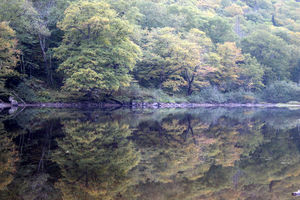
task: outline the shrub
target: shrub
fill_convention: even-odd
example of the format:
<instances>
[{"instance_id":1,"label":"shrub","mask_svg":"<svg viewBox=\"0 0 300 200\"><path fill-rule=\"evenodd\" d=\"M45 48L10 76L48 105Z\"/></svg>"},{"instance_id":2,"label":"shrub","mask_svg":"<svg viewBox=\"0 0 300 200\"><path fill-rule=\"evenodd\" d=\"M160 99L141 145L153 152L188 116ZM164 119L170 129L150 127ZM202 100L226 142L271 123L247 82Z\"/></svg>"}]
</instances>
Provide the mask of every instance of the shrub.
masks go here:
<instances>
[{"instance_id":1,"label":"shrub","mask_svg":"<svg viewBox=\"0 0 300 200\"><path fill-rule=\"evenodd\" d=\"M69 93L66 93L62 91L57 91L52 89L46 88L46 87L43 82L37 79L29 79L31 80L26 80L18 85L18 86L14 88L19 97L27 103L31 103L50 102L71 102L78 101L78 98L73 100Z\"/></svg>"},{"instance_id":2,"label":"shrub","mask_svg":"<svg viewBox=\"0 0 300 200\"><path fill-rule=\"evenodd\" d=\"M152 96L152 102L155 101L153 102L170 103L179 103L188 101L183 97L171 96L170 96L162 90L158 89L146 89L145 92L145 94L148 94L144 96Z\"/></svg>"},{"instance_id":3,"label":"shrub","mask_svg":"<svg viewBox=\"0 0 300 200\"><path fill-rule=\"evenodd\" d=\"M245 91L246 90L240 89L242 90L235 91L228 93L225 94L226 98L226 102L231 103L254 103L258 101L258 98L254 93Z\"/></svg>"},{"instance_id":4,"label":"shrub","mask_svg":"<svg viewBox=\"0 0 300 200\"><path fill-rule=\"evenodd\" d=\"M28 103L30 103L39 102L40 100L37 96L35 91L31 88L24 82L21 83L17 86L16 91L20 97L21 98Z\"/></svg>"},{"instance_id":5,"label":"shrub","mask_svg":"<svg viewBox=\"0 0 300 200\"><path fill-rule=\"evenodd\" d=\"M199 93L193 94L193 95L189 97L189 101L193 103L222 103L226 102L226 98L224 94L220 92L217 88L213 87L207 87L209 88L202 89Z\"/></svg>"},{"instance_id":6,"label":"shrub","mask_svg":"<svg viewBox=\"0 0 300 200\"><path fill-rule=\"evenodd\" d=\"M141 87L137 84L132 84L130 87L126 88L122 88L122 90L117 94L119 99L123 101L128 102L132 100L139 102L143 101L144 102L152 102L171 103L176 103L187 102L186 98L177 96L171 96L164 92L163 90L159 89L151 89Z\"/></svg>"},{"instance_id":7,"label":"shrub","mask_svg":"<svg viewBox=\"0 0 300 200\"><path fill-rule=\"evenodd\" d=\"M300 97L300 88L296 83L283 81L278 81L269 85L262 91L261 96L262 99L267 102L276 103L285 103L289 101L299 101Z\"/></svg>"}]
</instances>

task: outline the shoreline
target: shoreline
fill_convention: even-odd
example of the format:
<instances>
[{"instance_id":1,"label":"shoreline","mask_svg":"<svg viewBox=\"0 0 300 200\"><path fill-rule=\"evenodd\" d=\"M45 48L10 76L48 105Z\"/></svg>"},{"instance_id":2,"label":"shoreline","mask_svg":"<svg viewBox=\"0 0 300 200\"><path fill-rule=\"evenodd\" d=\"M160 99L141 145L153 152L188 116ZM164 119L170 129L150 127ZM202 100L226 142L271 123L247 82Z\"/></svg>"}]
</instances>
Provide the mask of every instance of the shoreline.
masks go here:
<instances>
[{"instance_id":1,"label":"shoreline","mask_svg":"<svg viewBox=\"0 0 300 200\"><path fill-rule=\"evenodd\" d=\"M199 103L140 103L126 104L120 105L122 104L100 103L90 103L81 102L77 103L42 103L22 104L14 105L7 103L0 103L0 109L15 107L19 107L26 108L24 107L51 108L115 108L119 107L130 108L150 108L154 109L167 108L193 108L208 107L206 108L215 107L225 107L229 108L246 107L269 108L291 107L300 108L300 104L277 103L248 103L244 104L240 103L225 103L221 104Z\"/></svg>"}]
</instances>

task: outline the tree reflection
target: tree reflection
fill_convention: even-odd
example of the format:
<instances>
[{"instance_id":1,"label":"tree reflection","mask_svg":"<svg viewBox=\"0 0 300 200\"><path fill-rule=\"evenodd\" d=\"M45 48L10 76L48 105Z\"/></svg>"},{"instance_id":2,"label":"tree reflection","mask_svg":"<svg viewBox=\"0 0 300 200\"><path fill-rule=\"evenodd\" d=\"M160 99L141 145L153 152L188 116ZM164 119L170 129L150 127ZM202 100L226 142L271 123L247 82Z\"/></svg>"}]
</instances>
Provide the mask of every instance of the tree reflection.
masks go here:
<instances>
[{"instance_id":1,"label":"tree reflection","mask_svg":"<svg viewBox=\"0 0 300 200\"><path fill-rule=\"evenodd\" d=\"M18 152L16 151L16 147L13 142L4 128L4 125L2 121L0 121L0 191L3 190L7 189L7 187L12 181L16 172L16 162L18 159Z\"/></svg>"},{"instance_id":2,"label":"tree reflection","mask_svg":"<svg viewBox=\"0 0 300 200\"><path fill-rule=\"evenodd\" d=\"M5 149L8 151L0 151L1 153L5 153L6 156L17 152L18 163L14 165L14 172L11 180L7 186L7 189L0 192L0 199L14 200L44 199L58 199L59 192L54 189L52 182L52 178L48 172L55 168L55 164L48 161L48 159L54 145L51 143L53 135L53 132L57 131L57 122L56 120L47 120L43 118L35 118L32 120L36 123L28 123L24 127L22 123L23 116L7 116L3 122L5 131L0 131L0 134L6 133L7 138L9 138L9 142L1 137L1 142L3 142L0 147L10 147ZM0 167L5 166L1 164ZM11 162L7 162L8 165ZM39 126L35 125L39 124Z\"/></svg>"},{"instance_id":3,"label":"tree reflection","mask_svg":"<svg viewBox=\"0 0 300 200\"><path fill-rule=\"evenodd\" d=\"M128 140L131 130L127 124L123 124L106 118L107 119L95 120L81 119L62 121L63 129L65 133L65 138L57 140L59 146L53 156L53 160L60 166L61 172L63 176L55 186L62 191L64 199L115 199L122 196L127 187L133 184L127 176L128 171L137 165L139 160L139 152L135 150L133 143Z\"/></svg>"},{"instance_id":4,"label":"tree reflection","mask_svg":"<svg viewBox=\"0 0 300 200\"><path fill-rule=\"evenodd\" d=\"M242 109L228 110L224 109L174 110L162 110L155 110L76 111L67 111L63 110L55 111L44 110L40 112L29 110L12 119L1 121L0 126L0 184L1 188L0 199L99 199L116 200L201 199L290 199L291 192L297 191L300 183L300 136L297 122L300 116L296 111L282 110L253 110ZM280 125L288 121L288 124Z\"/></svg>"},{"instance_id":5,"label":"tree reflection","mask_svg":"<svg viewBox=\"0 0 300 200\"><path fill-rule=\"evenodd\" d=\"M139 199L191 199L208 194L212 191L218 192L233 186L237 187L243 174L241 171L236 169L236 163L242 158L246 159L262 142L263 138L262 131L263 123L252 120L247 120L242 123L227 117L219 117L216 121L209 123L205 120L201 119L201 115L184 113L177 115L170 115L161 121L148 121L140 124L135 134L134 140L143 155L140 163L135 171L133 176L139 177L141 183L138 187L142 193Z\"/></svg>"}]
</instances>

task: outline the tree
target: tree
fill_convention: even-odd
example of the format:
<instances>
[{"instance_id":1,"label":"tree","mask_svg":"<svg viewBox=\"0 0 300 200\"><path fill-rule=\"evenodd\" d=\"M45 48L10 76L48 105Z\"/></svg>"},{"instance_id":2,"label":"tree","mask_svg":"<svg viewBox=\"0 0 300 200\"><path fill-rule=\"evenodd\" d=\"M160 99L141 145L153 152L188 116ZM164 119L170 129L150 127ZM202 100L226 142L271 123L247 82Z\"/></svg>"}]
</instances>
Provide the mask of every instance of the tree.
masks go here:
<instances>
[{"instance_id":1,"label":"tree","mask_svg":"<svg viewBox=\"0 0 300 200\"><path fill-rule=\"evenodd\" d=\"M244 59L242 63L239 65L241 69L241 71L239 79L240 80L242 81L242 86L247 90L258 90L264 87L263 81L264 71L263 67L259 64L255 57L251 57L251 55L247 54L245 56L244 54Z\"/></svg>"},{"instance_id":2,"label":"tree","mask_svg":"<svg viewBox=\"0 0 300 200\"><path fill-rule=\"evenodd\" d=\"M144 56L141 62L139 63L137 71L137 77L142 84L146 82L149 85L153 84L156 87L174 92L186 87L186 94L189 95L195 90L200 88L207 83L205 77L213 68L208 65L206 57L207 57L212 46L210 39L206 37L204 32L202 32L197 29L193 29L188 33L184 34L176 33L175 29L171 28L164 28L160 29L155 29L144 36L146 41L143 46L144 52Z\"/></svg>"},{"instance_id":3,"label":"tree","mask_svg":"<svg viewBox=\"0 0 300 200\"><path fill-rule=\"evenodd\" d=\"M22 51L19 68L21 73L27 73L31 75L31 70L36 69L40 70L40 65L43 66L43 55L41 47L46 47L41 43L44 40L39 40L38 36L47 36L50 34L48 28L44 25L43 21L33 6L32 1L22 0L0 0L0 21L9 21L9 25L15 30L17 38L19 42L18 48Z\"/></svg>"},{"instance_id":4,"label":"tree","mask_svg":"<svg viewBox=\"0 0 300 200\"><path fill-rule=\"evenodd\" d=\"M239 80L240 75L241 73L241 69L238 64L243 62L244 58L242 54L241 49L237 48L235 43L231 42L226 42L223 44L218 44L217 49L217 54L212 55L211 59L214 64L218 66L216 71L214 72L210 78L210 80L212 84L217 85L220 90L227 91L233 90L238 88L241 84L241 80Z\"/></svg>"},{"instance_id":5,"label":"tree","mask_svg":"<svg viewBox=\"0 0 300 200\"><path fill-rule=\"evenodd\" d=\"M166 26L167 12L167 6L161 3L157 3L150 1L146 1L140 0L138 1L137 2L137 6L139 9L142 15L142 17L139 24L140 24L142 28L147 29L158 28L160 27L161 28Z\"/></svg>"},{"instance_id":6,"label":"tree","mask_svg":"<svg viewBox=\"0 0 300 200\"><path fill-rule=\"evenodd\" d=\"M229 24L227 20L220 17L214 17L210 19L209 19L207 23L205 23L203 28L208 36L209 36L214 43L223 43L226 41L233 41L234 36L233 33L231 25Z\"/></svg>"},{"instance_id":7,"label":"tree","mask_svg":"<svg viewBox=\"0 0 300 200\"><path fill-rule=\"evenodd\" d=\"M108 2L114 10L116 10L119 17L127 19L131 24L138 24L139 20L140 22L143 16L140 12L140 11L137 7L137 1L135 0L125 1L127 0L106 0L106 2Z\"/></svg>"},{"instance_id":8,"label":"tree","mask_svg":"<svg viewBox=\"0 0 300 200\"><path fill-rule=\"evenodd\" d=\"M62 40L62 35L59 30L57 26L58 21L62 21L64 14L64 10L68 7L69 3L68 1L60 0L44 0L46 1L35 0L33 2L33 6L37 14L36 18L38 19L36 29L37 29L36 34L38 39L43 60L44 68L47 79L48 85L53 85L54 81L53 78L53 59L52 61L53 53L52 48L57 46L56 42Z\"/></svg>"},{"instance_id":9,"label":"tree","mask_svg":"<svg viewBox=\"0 0 300 200\"><path fill-rule=\"evenodd\" d=\"M263 30L258 30L260 31L255 32L246 38L241 42L243 53L248 53L255 57L264 67L265 74L264 79L264 83L270 83L277 80L287 80L290 76L290 70L293 66L290 66L291 56L290 49L288 45L284 40L277 36L273 35L273 34Z\"/></svg>"},{"instance_id":10,"label":"tree","mask_svg":"<svg viewBox=\"0 0 300 200\"><path fill-rule=\"evenodd\" d=\"M191 95L193 91L198 90L203 86L208 84L206 77L209 73L215 71L214 66L211 66L209 62L209 57L213 46L211 40L206 36L204 32L200 31L197 29L193 29L187 34L186 39L182 43L182 47L185 51L183 56L182 61L184 68L183 76L186 82L187 88L187 95Z\"/></svg>"},{"instance_id":11,"label":"tree","mask_svg":"<svg viewBox=\"0 0 300 200\"><path fill-rule=\"evenodd\" d=\"M178 34L177 35L175 29L167 27L168 28L160 28L154 29L150 32L146 32L144 36L145 43L142 45L143 51L143 57L136 70L137 78L142 84L147 85L153 85L160 89L168 89L172 91L177 91L186 83L180 74L183 68L182 63L181 63L183 54L185 50L180 46L182 40Z\"/></svg>"},{"instance_id":12,"label":"tree","mask_svg":"<svg viewBox=\"0 0 300 200\"><path fill-rule=\"evenodd\" d=\"M74 92L81 95L86 95L93 97L103 94L110 94L117 90L122 86L128 86L131 80L130 72L134 67L140 53L139 47L129 39L131 27L127 21L122 19L118 18L116 12L110 8L108 4L101 2L80 1L71 4L65 11L65 18L58 25L61 30L65 31L64 39L59 47L55 51L55 57L62 61L58 70L64 73L65 78L64 87L67 91ZM89 73L88 77L85 73Z\"/></svg>"},{"instance_id":13,"label":"tree","mask_svg":"<svg viewBox=\"0 0 300 200\"><path fill-rule=\"evenodd\" d=\"M175 28L176 30L181 31L189 31L194 28L198 29L204 25L207 21L207 17L194 5L180 5L181 3L177 2L172 5L168 6L167 15L167 22L166 26L170 26ZM189 1L185 1L181 4L189 4L187 3L193 4Z\"/></svg>"},{"instance_id":14,"label":"tree","mask_svg":"<svg viewBox=\"0 0 300 200\"><path fill-rule=\"evenodd\" d=\"M211 53L209 59L212 66L217 66L215 71L209 75L211 83L218 86L220 90L226 91L235 90L233 89L243 88L248 91L253 90L260 90L264 86L263 82L264 70L263 66L253 57L249 54L242 54L242 50L237 47L235 43L230 42L226 42L223 44L219 44L217 47L217 54Z\"/></svg>"},{"instance_id":15,"label":"tree","mask_svg":"<svg viewBox=\"0 0 300 200\"><path fill-rule=\"evenodd\" d=\"M7 22L0 22L0 73L0 90L3 90L5 85L4 85L7 78L12 76L16 76L18 74L14 69L16 66L19 59L19 56L20 52L17 48L17 41L15 37L15 33L9 26Z\"/></svg>"}]
</instances>

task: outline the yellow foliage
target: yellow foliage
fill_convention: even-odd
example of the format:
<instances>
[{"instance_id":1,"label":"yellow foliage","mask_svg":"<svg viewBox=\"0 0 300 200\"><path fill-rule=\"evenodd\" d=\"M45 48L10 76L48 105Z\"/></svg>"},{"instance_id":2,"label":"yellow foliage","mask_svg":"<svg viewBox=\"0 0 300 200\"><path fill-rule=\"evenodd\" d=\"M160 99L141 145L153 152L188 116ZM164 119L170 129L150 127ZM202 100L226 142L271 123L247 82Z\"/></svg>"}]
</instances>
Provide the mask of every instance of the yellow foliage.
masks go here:
<instances>
[{"instance_id":1,"label":"yellow foliage","mask_svg":"<svg viewBox=\"0 0 300 200\"><path fill-rule=\"evenodd\" d=\"M231 17L238 15L243 15L244 12L243 11L242 7L239 6L235 4L233 4L225 8L225 11L228 12Z\"/></svg>"},{"instance_id":2,"label":"yellow foliage","mask_svg":"<svg viewBox=\"0 0 300 200\"><path fill-rule=\"evenodd\" d=\"M9 26L7 22L0 22L0 69L1 73L0 74L0 78L8 75L15 72L13 70L17 63L19 59L19 57L20 51L16 49L17 44L17 40L15 38L15 32Z\"/></svg>"}]
</instances>

